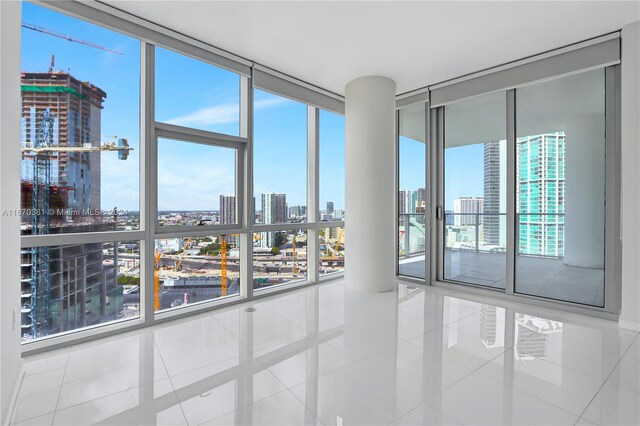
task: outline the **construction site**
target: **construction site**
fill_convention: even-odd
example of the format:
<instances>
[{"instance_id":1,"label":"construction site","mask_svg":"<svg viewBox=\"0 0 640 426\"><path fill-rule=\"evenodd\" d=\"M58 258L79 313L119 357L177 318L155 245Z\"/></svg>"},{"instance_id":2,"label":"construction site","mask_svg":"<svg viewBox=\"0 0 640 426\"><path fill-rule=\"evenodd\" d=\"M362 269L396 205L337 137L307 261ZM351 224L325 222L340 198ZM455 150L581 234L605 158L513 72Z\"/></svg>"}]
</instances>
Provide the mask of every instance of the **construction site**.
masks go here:
<instances>
[{"instance_id":1,"label":"construction site","mask_svg":"<svg viewBox=\"0 0 640 426\"><path fill-rule=\"evenodd\" d=\"M100 165L102 152L116 152L120 160L126 160L131 149L126 138L117 138L113 141L101 142L101 113L107 93L91 83L83 82L66 72L54 70L56 58L52 55L49 69L45 72L22 72L21 77L22 111L21 120L21 209L21 235L45 235L58 233L111 231L117 229L118 217L100 215ZM118 243L92 243L61 246L43 246L21 250L21 326L23 339L32 339L77 328L117 319L123 304L122 287L117 285ZM25 28L58 37L62 36L42 28L23 24ZM100 47L83 41L66 38L70 41Z\"/></svg>"},{"instance_id":2,"label":"construction site","mask_svg":"<svg viewBox=\"0 0 640 426\"><path fill-rule=\"evenodd\" d=\"M67 72L55 70L55 56L51 55L49 70L42 72L22 72L21 77L22 104L21 133L21 181L22 235L41 235L84 232L105 232L125 229L115 207L112 214L106 214L101 205L101 154L113 152L119 160L127 160L132 149L125 138L115 136L109 141L101 141L102 111L108 94L96 85L79 79ZM138 316L140 312L140 250L138 242L110 242L24 248L21 252L21 324L23 340L27 340L119 319ZM178 238L171 240L156 240L154 270L154 307L157 311L238 294L240 290L239 235L225 235L202 238ZM257 289L307 279L307 231L256 232L253 237L253 287ZM327 228L319 231L320 273L325 274L344 270L344 228ZM121 53L95 44L23 22L23 28L117 54ZM217 215L229 214L218 210Z\"/></svg>"}]
</instances>

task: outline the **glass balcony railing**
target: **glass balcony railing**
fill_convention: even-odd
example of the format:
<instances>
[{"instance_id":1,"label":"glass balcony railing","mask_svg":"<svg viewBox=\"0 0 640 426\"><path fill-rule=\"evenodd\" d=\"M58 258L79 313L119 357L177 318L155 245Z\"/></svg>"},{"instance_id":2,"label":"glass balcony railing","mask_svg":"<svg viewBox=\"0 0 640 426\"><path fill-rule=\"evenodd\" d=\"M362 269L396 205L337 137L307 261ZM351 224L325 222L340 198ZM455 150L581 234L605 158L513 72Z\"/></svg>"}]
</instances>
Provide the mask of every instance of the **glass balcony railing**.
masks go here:
<instances>
[{"instance_id":1,"label":"glass balcony railing","mask_svg":"<svg viewBox=\"0 0 640 426\"><path fill-rule=\"evenodd\" d=\"M426 227L426 214L404 214L399 214L399 251L398 251L400 259L421 255L425 255L426 237L427 232Z\"/></svg>"},{"instance_id":2,"label":"glass balcony railing","mask_svg":"<svg viewBox=\"0 0 640 426\"><path fill-rule=\"evenodd\" d=\"M445 249L450 250L492 253L506 253L506 224L507 222L506 213L445 213L445 230L444 235L445 245Z\"/></svg>"}]
</instances>

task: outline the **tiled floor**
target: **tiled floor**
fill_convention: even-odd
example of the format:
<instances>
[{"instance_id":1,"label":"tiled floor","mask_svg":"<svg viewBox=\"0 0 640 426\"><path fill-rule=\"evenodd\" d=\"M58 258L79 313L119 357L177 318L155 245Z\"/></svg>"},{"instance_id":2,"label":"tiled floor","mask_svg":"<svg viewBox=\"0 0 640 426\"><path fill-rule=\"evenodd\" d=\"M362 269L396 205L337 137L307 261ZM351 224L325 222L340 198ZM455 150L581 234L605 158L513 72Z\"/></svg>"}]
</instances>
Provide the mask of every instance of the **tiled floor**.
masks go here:
<instances>
[{"instance_id":1,"label":"tiled floor","mask_svg":"<svg viewBox=\"0 0 640 426\"><path fill-rule=\"evenodd\" d=\"M13 424L237 424L323 424L402 425L413 424L640 425L640 341L637 333L618 328L617 323L434 288L415 288L400 284L398 291L380 294L355 293L344 289L342 280L158 326L26 359ZM256 312L244 311L252 305Z\"/></svg>"},{"instance_id":2,"label":"tiled floor","mask_svg":"<svg viewBox=\"0 0 640 426\"><path fill-rule=\"evenodd\" d=\"M595 306L602 306L604 299L604 269L598 269L566 266L562 259L525 256L518 256L516 270L516 291L519 293ZM506 262L505 254L495 254L469 251L445 250L444 275L446 279L496 288L505 288ZM425 262L424 255L400 260L399 265L399 271L401 275L424 278Z\"/></svg>"}]
</instances>

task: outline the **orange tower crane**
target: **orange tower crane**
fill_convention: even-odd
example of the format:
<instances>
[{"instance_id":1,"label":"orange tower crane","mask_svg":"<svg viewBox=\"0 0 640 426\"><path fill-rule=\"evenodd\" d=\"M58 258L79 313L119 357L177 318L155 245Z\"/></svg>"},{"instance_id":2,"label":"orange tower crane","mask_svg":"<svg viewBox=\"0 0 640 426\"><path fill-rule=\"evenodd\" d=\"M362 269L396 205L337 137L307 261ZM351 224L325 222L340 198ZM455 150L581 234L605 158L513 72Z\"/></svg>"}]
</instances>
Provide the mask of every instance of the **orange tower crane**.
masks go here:
<instances>
[{"instance_id":1,"label":"orange tower crane","mask_svg":"<svg viewBox=\"0 0 640 426\"><path fill-rule=\"evenodd\" d=\"M155 311L160 310L160 286L159 269L159 265L161 257L160 251L156 251L154 262L154 305Z\"/></svg>"},{"instance_id":2,"label":"orange tower crane","mask_svg":"<svg viewBox=\"0 0 640 426\"><path fill-rule=\"evenodd\" d=\"M293 239L293 259L292 274L297 275L299 272L299 270L296 263L297 259L297 257L296 238L294 234Z\"/></svg>"},{"instance_id":3,"label":"orange tower crane","mask_svg":"<svg viewBox=\"0 0 640 426\"><path fill-rule=\"evenodd\" d=\"M184 243L183 245L183 249L179 257L179 259L174 268L175 271L179 271L182 269L182 265L184 258L186 250L190 248L193 240L191 238L187 238Z\"/></svg>"},{"instance_id":4,"label":"orange tower crane","mask_svg":"<svg viewBox=\"0 0 640 426\"><path fill-rule=\"evenodd\" d=\"M227 296L227 244L226 237L220 236L221 242L221 296Z\"/></svg>"}]
</instances>

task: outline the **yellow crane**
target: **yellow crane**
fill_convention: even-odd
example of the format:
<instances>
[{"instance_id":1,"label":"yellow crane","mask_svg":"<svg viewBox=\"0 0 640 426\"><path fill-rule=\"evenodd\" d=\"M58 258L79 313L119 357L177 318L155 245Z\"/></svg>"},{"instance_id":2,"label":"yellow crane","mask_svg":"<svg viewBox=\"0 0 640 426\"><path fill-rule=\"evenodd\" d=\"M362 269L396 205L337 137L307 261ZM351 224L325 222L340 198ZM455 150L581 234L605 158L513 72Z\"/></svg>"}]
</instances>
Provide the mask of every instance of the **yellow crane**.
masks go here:
<instances>
[{"instance_id":1,"label":"yellow crane","mask_svg":"<svg viewBox=\"0 0 640 426\"><path fill-rule=\"evenodd\" d=\"M185 254L186 250L191 247L191 244L193 240L191 238L187 238L184 243L182 252L181 253L179 259L174 268L176 272L181 270L182 266L182 264Z\"/></svg>"},{"instance_id":2,"label":"yellow crane","mask_svg":"<svg viewBox=\"0 0 640 426\"><path fill-rule=\"evenodd\" d=\"M160 251L156 251L154 262L154 305L155 311L160 310L160 287L159 268L159 264L161 257Z\"/></svg>"},{"instance_id":3,"label":"yellow crane","mask_svg":"<svg viewBox=\"0 0 640 426\"><path fill-rule=\"evenodd\" d=\"M339 232L335 247L334 251L339 255L340 254L339 252L340 244L342 241L344 237L344 228L341 227Z\"/></svg>"},{"instance_id":4,"label":"yellow crane","mask_svg":"<svg viewBox=\"0 0 640 426\"><path fill-rule=\"evenodd\" d=\"M227 244L226 237L220 235L221 243L221 296L227 296Z\"/></svg>"},{"instance_id":5,"label":"yellow crane","mask_svg":"<svg viewBox=\"0 0 640 426\"><path fill-rule=\"evenodd\" d=\"M293 259L292 274L297 275L299 272L299 270L296 263L297 259L296 237L294 234L293 239Z\"/></svg>"}]
</instances>

